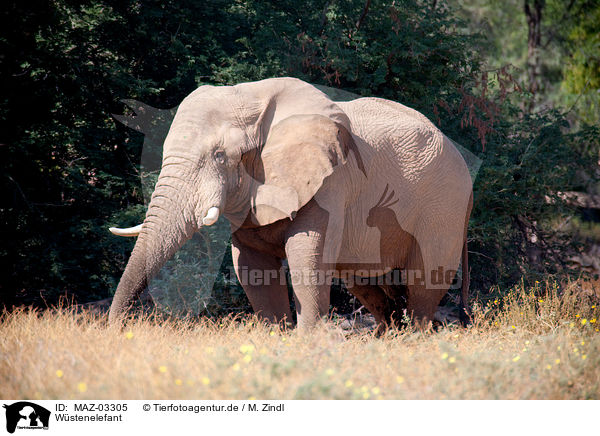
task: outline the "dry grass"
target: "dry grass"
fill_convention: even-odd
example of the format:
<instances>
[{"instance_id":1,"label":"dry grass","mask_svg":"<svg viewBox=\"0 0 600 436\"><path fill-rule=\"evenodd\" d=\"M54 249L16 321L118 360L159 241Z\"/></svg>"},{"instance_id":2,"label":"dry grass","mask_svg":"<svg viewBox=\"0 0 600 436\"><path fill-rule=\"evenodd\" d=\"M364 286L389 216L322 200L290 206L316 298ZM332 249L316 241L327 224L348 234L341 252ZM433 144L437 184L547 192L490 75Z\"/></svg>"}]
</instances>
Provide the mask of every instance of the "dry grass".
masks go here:
<instances>
[{"instance_id":1,"label":"dry grass","mask_svg":"<svg viewBox=\"0 0 600 436\"><path fill-rule=\"evenodd\" d=\"M255 318L217 322L203 321L155 322L148 318L132 320L123 331L106 327L105 319L64 309L51 312L17 311L0 318L0 397L4 399L144 399L249 399L600 399L600 306L596 307L593 298L567 291L560 296L556 285L537 286L533 290L516 289L503 299L476 306L473 326L467 329L449 326L437 332L422 332L409 329L394 331L379 340L366 333L344 336L334 322L324 323L311 334L300 335L295 331L283 331L258 322Z\"/></svg>"}]
</instances>

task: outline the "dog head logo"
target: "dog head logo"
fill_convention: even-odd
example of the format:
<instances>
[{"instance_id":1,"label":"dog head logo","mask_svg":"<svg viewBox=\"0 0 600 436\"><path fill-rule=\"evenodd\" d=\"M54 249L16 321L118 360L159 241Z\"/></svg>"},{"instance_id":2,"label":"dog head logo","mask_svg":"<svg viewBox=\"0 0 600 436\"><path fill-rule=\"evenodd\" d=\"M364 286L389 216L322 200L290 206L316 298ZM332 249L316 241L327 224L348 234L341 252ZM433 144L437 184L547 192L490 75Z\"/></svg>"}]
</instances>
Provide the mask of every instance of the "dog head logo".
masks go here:
<instances>
[{"instance_id":1,"label":"dog head logo","mask_svg":"<svg viewBox=\"0 0 600 436\"><path fill-rule=\"evenodd\" d=\"M50 411L34 403L22 401L8 405L2 405L6 410L6 428L9 433L14 433L17 428L22 429L48 429L50 415Z\"/></svg>"}]
</instances>

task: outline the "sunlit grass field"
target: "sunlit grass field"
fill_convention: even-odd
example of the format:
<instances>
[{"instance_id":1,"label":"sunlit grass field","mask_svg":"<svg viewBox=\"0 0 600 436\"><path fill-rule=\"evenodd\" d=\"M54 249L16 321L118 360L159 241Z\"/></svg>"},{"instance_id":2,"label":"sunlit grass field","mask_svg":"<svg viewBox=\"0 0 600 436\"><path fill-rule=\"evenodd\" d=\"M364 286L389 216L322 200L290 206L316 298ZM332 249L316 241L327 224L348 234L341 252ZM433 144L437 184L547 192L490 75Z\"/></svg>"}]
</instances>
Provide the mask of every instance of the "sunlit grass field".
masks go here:
<instances>
[{"instance_id":1,"label":"sunlit grass field","mask_svg":"<svg viewBox=\"0 0 600 436\"><path fill-rule=\"evenodd\" d=\"M334 321L325 322L309 334L276 328L260 322L254 317L230 318L219 321L199 320L159 321L153 316L133 318L123 330L106 326L106 318L68 308L42 312L17 310L0 318L0 399L408 399L600 399L600 312L598 283L589 293L577 291L578 283L565 286L561 292L556 284L536 284L532 289L516 288L503 298L475 303L473 324L469 327L446 326L434 331L422 331L411 328L389 331L383 338L374 338L371 333L344 333Z\"/></svg>"}]
</instances>

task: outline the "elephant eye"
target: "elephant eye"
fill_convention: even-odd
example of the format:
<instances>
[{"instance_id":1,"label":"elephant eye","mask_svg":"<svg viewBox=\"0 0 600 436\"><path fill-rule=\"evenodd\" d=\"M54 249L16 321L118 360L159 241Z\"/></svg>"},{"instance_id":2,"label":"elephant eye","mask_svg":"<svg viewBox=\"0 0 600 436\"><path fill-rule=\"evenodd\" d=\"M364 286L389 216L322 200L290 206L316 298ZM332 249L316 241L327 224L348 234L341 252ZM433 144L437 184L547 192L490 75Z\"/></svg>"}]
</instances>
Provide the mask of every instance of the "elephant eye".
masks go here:
<instances>
[{"instance_id":1,"label":"elephant eye","mask_svg":"<svg viewBox=\"0 0 600 436\"><path fill-rule=\"evenodd\" d=\"M225 152L221 151L216 151L214 157L215 155L215 160L220 164L224 164L226 159L226 157Z\"/></svg>"}]
</instances>

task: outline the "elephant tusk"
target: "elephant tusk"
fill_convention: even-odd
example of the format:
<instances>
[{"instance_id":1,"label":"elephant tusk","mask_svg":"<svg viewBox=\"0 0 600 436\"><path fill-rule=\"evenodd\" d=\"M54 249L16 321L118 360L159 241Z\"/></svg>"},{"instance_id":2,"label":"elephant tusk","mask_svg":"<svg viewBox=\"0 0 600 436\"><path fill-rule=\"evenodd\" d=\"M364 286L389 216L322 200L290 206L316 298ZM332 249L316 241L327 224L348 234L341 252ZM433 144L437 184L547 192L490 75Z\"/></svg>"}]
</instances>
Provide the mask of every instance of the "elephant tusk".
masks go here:
<instances>
[{"instance_id":1,"label":"elephant tusk","mask_svg":"<svg viewBox=\"0 0 600 436\"><path fill-rule=\"evenodd\" d=\"M203 225L209 226L212 225L218 220L220 211L218 207L211 207L207 212L205 217L204 217L202 221Z\"/></svg>"},{"instance_id":2,"label":"elephant tusk","mask_svg":"<svg viewBox=\"0 0 600 436\"><path fill-rule=\"evenodd\" d=\"M109 231L115 235L119 236L128 237L133 237L138 236L141 231L142 227L142 224L136 225L138 226L123 229L114 227L109 228Z\"/></svg>"}]
</instances>

